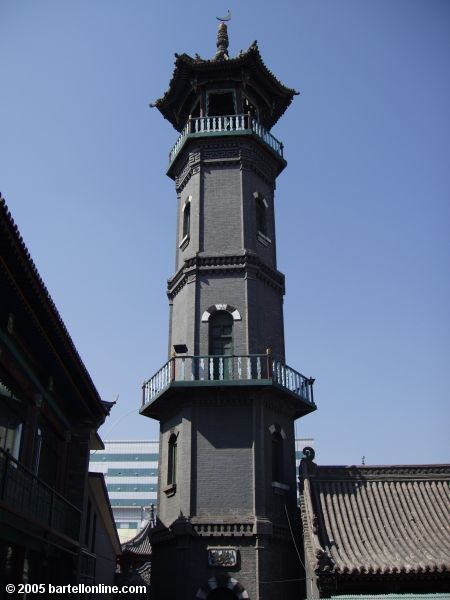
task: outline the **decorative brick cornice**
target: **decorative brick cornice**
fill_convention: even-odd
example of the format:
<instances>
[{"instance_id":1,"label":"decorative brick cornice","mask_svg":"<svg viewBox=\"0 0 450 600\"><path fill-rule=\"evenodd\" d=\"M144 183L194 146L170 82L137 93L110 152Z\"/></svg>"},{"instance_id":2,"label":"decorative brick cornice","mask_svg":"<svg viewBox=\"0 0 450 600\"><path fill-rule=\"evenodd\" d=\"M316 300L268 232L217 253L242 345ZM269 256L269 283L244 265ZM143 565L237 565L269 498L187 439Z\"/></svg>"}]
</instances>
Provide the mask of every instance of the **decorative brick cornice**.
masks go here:
<instances>
[{"instance_id":1,"label":"decorative brick cornice","mask_svg":"<svg viewBox=\"0 0 450 600\"><path fill-rule=\"evenodd\" d=\"M241 537L247 537L255 535L254 527L254 523L253 519L248 521L241 520L236 520L232 518L208 519L207 520L196 518L191 518L191 524L197 536L232 537L232 536Z\"/></svg>"},{"instance_id":2,"label":"decorative brick cornice","mask_svg":"<svg viewBox=\"0 0 450 600\"><path fill-rule=\"evenodd\" d=\"M213 141L199 140L191 140L181 152L179 156L186 155L185 161L180 161L180 167L174 176L177 193L181 192L187 184L192 176L200 171L200 165L204 164L210 167L219 167L225 165L240 164L242 170L251 170L255 173L270 186L273 188L278 171L275 160L266 152L260 148L258 142L248 138L230 141L226 141L218 138Z\"/></svg>"},{"instance_id":3,"label":"decorative brick cornice","mask_svg":"<svg viewBox=\"0 0 450 600\"><path fill-rule=\"evenodd\" d=\"M186 260L182 268L175 274L173 278L169 279L167 292L169 299L173 299L187 282L188 278L194 275L207 274L240 273L244 275L251 273L256 277L260 279L270 286L278 290L281 294L285 294L284 275L280 272L270 267L261 260L257 255L249 253L244 253L239 255L221 255L195 256Z\"/></svg>"}]
</instances>

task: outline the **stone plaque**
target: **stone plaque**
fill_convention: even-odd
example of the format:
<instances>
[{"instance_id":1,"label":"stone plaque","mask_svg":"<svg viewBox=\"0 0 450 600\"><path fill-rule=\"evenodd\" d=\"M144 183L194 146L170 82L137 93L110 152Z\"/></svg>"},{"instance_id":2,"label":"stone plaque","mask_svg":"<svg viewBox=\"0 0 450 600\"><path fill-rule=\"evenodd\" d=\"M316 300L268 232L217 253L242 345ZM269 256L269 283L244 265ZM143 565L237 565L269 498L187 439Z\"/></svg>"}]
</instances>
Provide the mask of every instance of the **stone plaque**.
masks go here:
<instances>
[{"instance_id":1,"label":"stone plaque","mask_svg":"<svg viewBox=\"0 0 450 600\"><path fill-rule=\"evenodd\" d=\"M208 548L208 565L216 567L235 567L237 564L237 550L234 548Z\"/></svg>"}]
</instances>

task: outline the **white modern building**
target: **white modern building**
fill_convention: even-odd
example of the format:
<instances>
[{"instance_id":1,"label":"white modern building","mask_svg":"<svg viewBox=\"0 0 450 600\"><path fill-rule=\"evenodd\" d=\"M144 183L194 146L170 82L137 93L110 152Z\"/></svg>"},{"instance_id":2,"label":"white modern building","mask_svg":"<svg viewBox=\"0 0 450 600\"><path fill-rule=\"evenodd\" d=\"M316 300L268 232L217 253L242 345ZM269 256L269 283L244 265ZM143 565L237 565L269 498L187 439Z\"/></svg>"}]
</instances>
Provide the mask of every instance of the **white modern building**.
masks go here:
<instances>
[{"instance_id":1,"label":"white modern building","mask_svg":"<svg viewBox=\"0 0 450 600\"><path fill-rule=\"evenodd\" d=\"M157 503L159 441L152 441L116 440L114 441L104 441L105 449L91 452L89 471L94 472L101 472L104 476L120 540L122 543L134 537L138 532L143 521L150 520L152 508L156 511ZM295 443L297 468L303 455L302 449L308 446L314 448L314 440L310 438L298 438Z\"/></svg>"}]
</instances>

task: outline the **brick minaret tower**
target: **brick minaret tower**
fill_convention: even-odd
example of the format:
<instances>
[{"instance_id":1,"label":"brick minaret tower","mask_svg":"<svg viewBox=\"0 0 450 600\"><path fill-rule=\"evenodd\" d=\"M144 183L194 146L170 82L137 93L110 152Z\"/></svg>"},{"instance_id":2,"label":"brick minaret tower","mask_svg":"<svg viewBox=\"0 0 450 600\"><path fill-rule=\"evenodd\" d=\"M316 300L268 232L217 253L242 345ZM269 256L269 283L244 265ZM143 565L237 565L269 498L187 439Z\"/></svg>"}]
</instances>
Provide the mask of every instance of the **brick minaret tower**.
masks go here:
<instances>
[{"instance_id":1,"label":"brick minaret tower","mask_svg":"<svg viewBox=\"0 0 450 600\"><path fill-rule=\"evenodd\" d=\"M220 23L215 59L209 60L178 54L168 92L154 104L181 135L170 153L168 175L174 180L178 205L175 273L167 284L170 309L169 360L144 386L141 414L160 421L160 450L158 522L152 533L152 597L156 600L197 598L220 599L244 598L272 600L298 598L302 569L294 544L297 532L294 420L314 410L311 380L285 365L283 310L284 275L277 270L274 201L275 179L286 166L282 144L269 132L291 102L296 92L282 85L264 65L256 43L235 58L228 57L227 25Z\"/></svg>"}]
</instances>

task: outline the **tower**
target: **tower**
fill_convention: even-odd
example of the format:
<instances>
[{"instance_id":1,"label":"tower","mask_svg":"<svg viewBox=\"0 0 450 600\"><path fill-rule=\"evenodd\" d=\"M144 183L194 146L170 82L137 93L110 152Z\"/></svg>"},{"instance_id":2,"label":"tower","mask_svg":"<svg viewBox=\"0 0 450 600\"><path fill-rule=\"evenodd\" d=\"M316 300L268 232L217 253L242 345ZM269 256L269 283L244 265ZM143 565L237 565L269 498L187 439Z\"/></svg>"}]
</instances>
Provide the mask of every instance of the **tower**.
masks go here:
<instances>
[{"instance_id":1,"label":"tower","mask_svg":"<svg viewBox=\"0 0 450 600\"><path fill-rule=\"evenodd\" d=\"M312 393L313 382L285 364L283 312L284 275L277 270L274 203L275 181L286 165L282 144L269 132L291 102L296 92L282 85L264 65L256 43L233 59L228 56L227 25L219 25L216 58L209 60L178 54L168 91L154 105L181 134L170 154L167 174L174 180L178 205L175 273L167 284L170 312L168 362L144 384L141 414L160 421L160 452L158 522L152 533L152 596L159 600L177 598L236 598L269 599L297 597L302 574L294 543L297 527L294 420L316 409Z\"/></svg>"}]
</instances>

